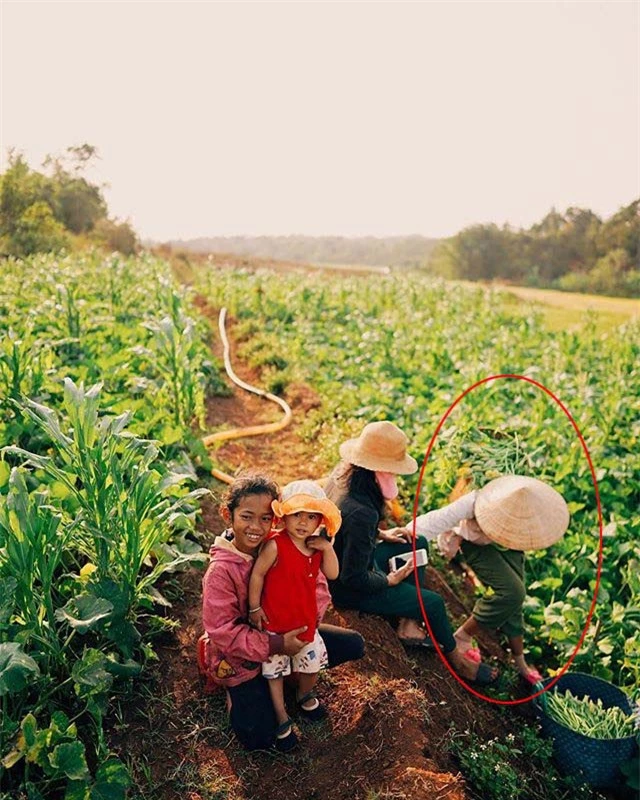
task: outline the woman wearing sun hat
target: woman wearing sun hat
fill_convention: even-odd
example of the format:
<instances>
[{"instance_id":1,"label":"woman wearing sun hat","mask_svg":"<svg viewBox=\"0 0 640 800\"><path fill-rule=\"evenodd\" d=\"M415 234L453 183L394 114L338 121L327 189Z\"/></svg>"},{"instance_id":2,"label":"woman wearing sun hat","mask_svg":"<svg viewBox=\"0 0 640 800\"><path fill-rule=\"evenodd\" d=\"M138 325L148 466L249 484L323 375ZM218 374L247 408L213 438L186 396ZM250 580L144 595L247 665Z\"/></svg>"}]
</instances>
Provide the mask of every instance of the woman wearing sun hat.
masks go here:
<instances>
[{"instance_id":1,"label":"woman wearing sun hat","mask_svg":"<svg viewBox=\"0 0 640 800\"><path fill-rule=\"evenodd\" d=\"M523 640L524 622L522 610L526 592L524 569L524 551L547 548L563 536L569 525L569 511L563 497L549 485L537 479L518 475L508 475L492 480L479 490L472 491L442 508L417 517L415 531L429 539L437 537L440 550L450 559L461 549L465 561L474 571L483 584L494 590L476 601L472 614L453 635L468 659L479 660L480 652L472 647L472 639L485 629L500 630L507 636L518 672L527 682L534 684L542 679L540 673L525 661ZM405 535L408 527L393 531Z\"/></svg>"},{"instance_id":2,"label":"woman wearing sun hat","mask_svg":"<svg viewBox=\"0 0 640 800\"><path fill-rule=\"evenodd\" d=\"M338 507L342 515L342 525L335 538L335 550L340 568L338 578L329 582L332 598L337 607L358 609L365 612L399 619L398 637L408 645L429 646L428 638L421 624L422 613L418 600L412 563L390 573L388 566L389 557L407 551L407 535L379 530L385 500L395 499L397 492L396 475L415 473L418 464L407 452L408 440L404 433L388 420L367 424L358 437L344 442L339 449L342 461L332 473L325 488L326 494ZM435 636L452 667L466 680L481 685L492 684L498 673L487 665L467 659L455 640L442 598L435 592L420 588L423 603ZM417 548L425 546L427 540L419 539L416 543ZM424 567L418 571L421 584Z\"/></svg>"}]
</instances>

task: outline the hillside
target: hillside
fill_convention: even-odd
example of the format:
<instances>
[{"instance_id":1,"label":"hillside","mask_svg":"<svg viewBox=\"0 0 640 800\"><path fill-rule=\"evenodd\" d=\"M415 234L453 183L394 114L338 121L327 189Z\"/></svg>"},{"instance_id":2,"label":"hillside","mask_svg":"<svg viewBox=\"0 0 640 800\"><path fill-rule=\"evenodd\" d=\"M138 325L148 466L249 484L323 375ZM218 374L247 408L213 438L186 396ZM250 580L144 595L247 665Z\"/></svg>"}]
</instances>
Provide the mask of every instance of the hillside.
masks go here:
<instances>
[{"instance_id":1,"label":"hillside","mask_svg":"<svg viewBox=\"0 0 640 800\"><path fill-rule=\"evenodd\" d=\"M246 236L201 238L188 240L175 240L167 243L171 248L203 253L230 253L289 261L298 261L311 263L356 264L379 266L422 266L426 264L439 240L416 235L379 238L370 236L353 238L328 236L317 237L293 235L289 236L266 236L254 237Z\"/></svg>"}]
</instances>

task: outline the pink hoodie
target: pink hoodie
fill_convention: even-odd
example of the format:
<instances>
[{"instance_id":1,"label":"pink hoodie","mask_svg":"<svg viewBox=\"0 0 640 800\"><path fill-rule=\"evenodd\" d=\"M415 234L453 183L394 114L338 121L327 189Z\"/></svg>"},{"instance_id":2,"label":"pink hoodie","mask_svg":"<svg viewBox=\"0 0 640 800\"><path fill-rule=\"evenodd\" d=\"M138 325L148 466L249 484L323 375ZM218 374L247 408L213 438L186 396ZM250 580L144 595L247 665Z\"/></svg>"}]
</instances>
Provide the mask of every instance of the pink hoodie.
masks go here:
<instances>
[{"instance_id":1,"label":"pink hoodie","mask_svg":"<svg viewBox=\"0 0 640 800\"><path fill-rule=\"evenodd\" d=\"M203 624L208 637L205 650L205 659L210 677L217 683L226 686L235 686L249 680L259 674L261 662L266 661L272 654L283 652L283 635L270 635L250 627L248 623L248 584L255 557L239 551L231 541L223 535L216 538L210 550L211 561L203 580ZM317 596L319 619L323 616L330 601L330 597L325 576L320 572L318 577Z\"/></svg>"}]
</instances>

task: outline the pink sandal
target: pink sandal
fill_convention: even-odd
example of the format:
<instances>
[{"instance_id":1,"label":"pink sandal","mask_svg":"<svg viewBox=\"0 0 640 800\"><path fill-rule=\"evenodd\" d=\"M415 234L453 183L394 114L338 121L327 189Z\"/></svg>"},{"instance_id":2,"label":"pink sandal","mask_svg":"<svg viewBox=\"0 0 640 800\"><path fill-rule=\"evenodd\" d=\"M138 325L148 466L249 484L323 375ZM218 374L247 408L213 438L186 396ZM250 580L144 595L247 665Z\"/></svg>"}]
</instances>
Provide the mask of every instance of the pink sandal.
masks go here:
<instances>
[{"instance_id":1,"label":"pink sandal","mask_svg":"<svg viewBox=\"0 0 640 800\"><path fill-rule=\"evenodd\" d=\"M481 654L479 648L471 646L472 637L459 637L454 634L454 638L456 642L456 646L462 648L467 647L463 652L463 657L474 663L481 663Z\"/></svg>"},{"instance_id":2,"label":"pink sandal","mask_svg":"<svg viewBox=\"0 0 640 800\"><path fill-rule=\"evenodd\" d=\"M534 685L539 682L543 681L544 677L540 674L538 670L534 668L530 668L526 673L519 673L524 680L530 684Z\"/></svg>"},{"instance_id":3,"label":"pink sandal","mask_svg":"<svg viewBox=\"0 0 640 800\"><path fill-rule=\"evenodd\" d=\"M465 651L463 655L466 659L475 663L480 663L482 659L481 654L479 649L471 647Z\"/></svg>"}]
</instances>

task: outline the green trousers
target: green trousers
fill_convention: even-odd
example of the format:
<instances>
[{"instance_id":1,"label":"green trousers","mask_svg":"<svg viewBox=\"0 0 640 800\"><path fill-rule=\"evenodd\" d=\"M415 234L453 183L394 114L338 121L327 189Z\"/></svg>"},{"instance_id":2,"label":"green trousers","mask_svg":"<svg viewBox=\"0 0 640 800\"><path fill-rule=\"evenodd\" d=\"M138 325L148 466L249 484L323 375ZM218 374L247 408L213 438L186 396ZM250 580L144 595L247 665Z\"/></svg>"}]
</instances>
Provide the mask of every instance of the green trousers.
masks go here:
<instances>
[{"instance_id":1,"label":"green trousers","mask_svg":"<svg viewBox=\"0 0 640 800\"><path fill-rule=\"evenodd\" d=\"M461 548L465 562L471 567L485 586L490 587L494 592L479 599L474 606L473 615L477 622L484 627L501 630L509 637L521 635L524 629L524 623L522 609L526 594L524 560L524 553L519 551L503 549L493 545L478 545L463 540Z\"/></svg>"},{"instance_id":2,"label":"green trousers","mask_svg":"<svg viewBox=\"0 0 640 800\"><path fill-rule=\"evenodd\" d=\"M387 617L403 617L423 621L422 613L418 600L415 578L413 574L397 585L389 587L381 592L369 595L364 595L359 598L357 608L362 611ZM420 587L422 599L427 616L435 637L445 654L456 648L455 640L442 597L437 593ZM412 548L409 543L400 544L381 542L375 547L374 558L377 567L386 574L390 571L388 561L393 556L408 552ZM428 543L424 537L417 537L416 549L426 548ZM425 566L418 569L419 583L421 587L424 581Z\"/></svg>"}]
</instances>

